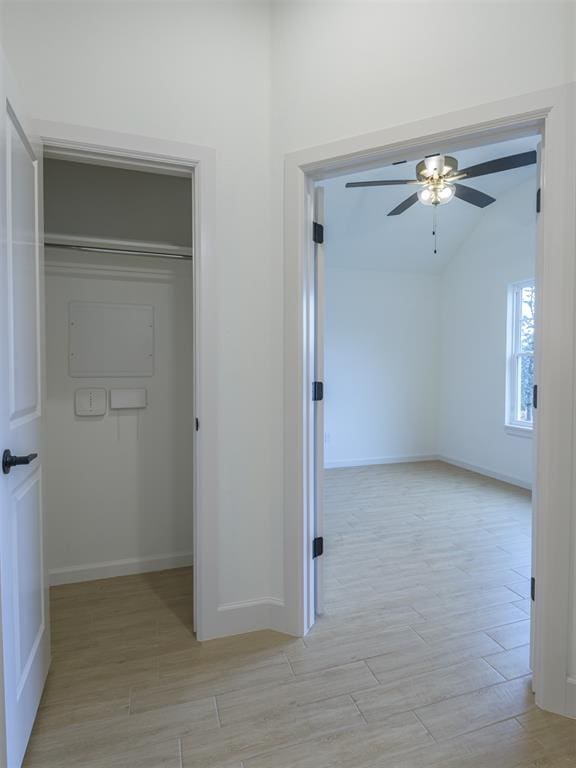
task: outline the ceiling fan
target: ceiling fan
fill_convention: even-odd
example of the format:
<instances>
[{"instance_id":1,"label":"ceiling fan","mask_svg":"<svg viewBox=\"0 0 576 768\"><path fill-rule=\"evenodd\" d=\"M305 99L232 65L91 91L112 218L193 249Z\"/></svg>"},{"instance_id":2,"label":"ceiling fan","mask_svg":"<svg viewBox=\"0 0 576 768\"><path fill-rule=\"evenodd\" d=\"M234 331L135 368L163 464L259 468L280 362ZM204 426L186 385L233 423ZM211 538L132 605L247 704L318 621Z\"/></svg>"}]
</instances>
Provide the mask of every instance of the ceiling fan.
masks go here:
<instances>
[{"instance_id":1,"label":"ceiling fan","mask_svg":"<svg viewBox=\"0 0 576 768\"><path fill-rule=\"evenodd\" d=\"M459 170L457 158L451 156L439 154L427 156L416 165L416 180L372 180L346 183L346 188L403 185L417 185L421 187L386 215L395 216L401 214L419 201L426 205L436 206L450 202L455 197L478 207L483 208L495 202L495 198L476 189L457 183L463 179L468 179L536 164L538 154L533 150L488 161Z\"/></svg>"}]
</instances>

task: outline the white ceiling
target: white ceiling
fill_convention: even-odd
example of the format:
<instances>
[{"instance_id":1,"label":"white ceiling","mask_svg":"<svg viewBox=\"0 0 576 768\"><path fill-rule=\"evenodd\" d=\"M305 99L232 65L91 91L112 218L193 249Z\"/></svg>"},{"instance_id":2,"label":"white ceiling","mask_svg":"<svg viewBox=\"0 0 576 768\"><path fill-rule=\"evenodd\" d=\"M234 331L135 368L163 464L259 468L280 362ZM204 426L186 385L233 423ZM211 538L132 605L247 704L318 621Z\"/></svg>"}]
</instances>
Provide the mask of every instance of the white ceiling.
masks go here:
<instances>
[{"instance_id":1,"label":"white ceiling","mask_svg":"<svg viewBox=\"0 0 576 768\"><path fill-rule=\"evenodd\" d=\"M325 189L326 257L328 267L351 268L434 273L441 271L483 217L498 204L498 199L515 188L531 180L535 182L536 165L485 176L461 182L496 197L496 202L484 210L456 199L438 208L438 253L434 255L434 240L432 236L433 208L418 203L399 216L388 217L387 213L415 191L411 186L359 188L345 189L345 182L376 179L412 179L416 177L416 161L365 171L319 182ZM536 149L538 137L528 137L479 147L452 153L462 168L492 159Z\"/></svg>"}]
</instances>

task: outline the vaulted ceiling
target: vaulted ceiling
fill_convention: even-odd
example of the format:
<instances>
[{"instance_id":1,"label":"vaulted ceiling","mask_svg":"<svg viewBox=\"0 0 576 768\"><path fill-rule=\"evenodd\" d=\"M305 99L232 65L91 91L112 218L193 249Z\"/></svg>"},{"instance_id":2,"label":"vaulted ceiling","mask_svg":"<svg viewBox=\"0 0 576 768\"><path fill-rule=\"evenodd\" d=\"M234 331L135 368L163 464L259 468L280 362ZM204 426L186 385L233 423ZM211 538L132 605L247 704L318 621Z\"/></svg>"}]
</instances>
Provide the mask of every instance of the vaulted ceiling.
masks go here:
<instances>
[{"instance_id":1,"label":"vaulted ceiling","mask_svg":"<svg viewBox=\"0 0 576 768\"><path fill-rule=\"evenodd\" d=\"M457 199L438 208L438 252L434 255L434 240L432 236L433 208L418 203L399 216L388 217L387 213L413 192L415 188L408 186L398 186L345 189L346 182L375 179L410 179L416 177L416 161L361 172L320 182L325 189L326 251L327 266L331 267L436 273L441 271L478 224L504 197L520 186L530 182L536 183L536 165L461 181L496 198L496 202L483 210ZM510 155L535 149L538 143L535 136L454 152L461 168L503 156Z\"/></svg>"}]
</instances>

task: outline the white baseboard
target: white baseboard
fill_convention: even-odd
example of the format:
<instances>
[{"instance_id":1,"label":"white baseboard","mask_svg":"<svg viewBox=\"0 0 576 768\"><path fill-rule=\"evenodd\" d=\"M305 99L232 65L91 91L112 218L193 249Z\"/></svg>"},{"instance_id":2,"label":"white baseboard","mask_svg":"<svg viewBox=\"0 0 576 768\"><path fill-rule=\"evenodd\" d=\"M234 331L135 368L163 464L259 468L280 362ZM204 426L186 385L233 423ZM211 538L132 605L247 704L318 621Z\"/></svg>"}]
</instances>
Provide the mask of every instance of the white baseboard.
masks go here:
<instances>
[{"instance_id":1,"label":"white baseboard","mask_svg":"<svg viewBox=\"0 0 576 768\"><path fill-rule=\"evenodd\" d=\"M529 490L533 489L531 483L512 476L493 471L484 467L472 464L438 454L437 459L445 463L485 476L513 485Z\"/></svg>"},{"instance_id":2,"label":"white baseboard","mask_svg":"<svg viewBox=\"0 0 576 768\"><path fill-rule=\"evenodd\" d=\"M496 472L481 466L472 464L450 457L439 454L421 455L394 457L378 457L359 459L353 459L325 462L325 469L379 465L432 461L439 461L485 476L520 487L530 490L532 489L532 484L516 477Z\"/></svg>"},{"instance_id":3,"label":"white baseboard","mask_svg":"<svg viewBox=\"0 0 576 768\"><path fill-rule=\"evenodd\" d=\"M565 708L561 711L554 710L556 713L576 720L576 678L570 674L566 680L566 695L564 699L566 703ZM540 707L537 695L536 702Z\"/></svg>"},{"instance_id":4,"label":"white baseboard","mask_svg":"<svg viewBox=\"0 0 576 768\"><path fill-rule=\"evenodd\" d=\"M284 601L278 598L270 597L264 597L256 599L220 605L218 608L219 611L233 611L249 609L262 606L271 606L284 607Z\"/></svg>"},{"instance_id":5,"label":"white baseboard","mask_svg":"<svg viewBox=\"0 0 576 768\"><path fill-rule=\"evenodd\" d=\"M247 633L264 629L278 629L282 624L285 611L285 605L283 600L269 596L251 600L224 604L219 606L216 613L209 622L205 623L203 639L211 639Z\"/></svg>"},{"instance_id":6,"label":"white baseboard","mask_svg":"<svg viewBox=\"0 0 576 768\"><path fill-rule=\"evenodd\" d=\"M384 457L377 457L341 460L335 461L326 461L324 466L326 469L352 467L376 465L394 464L399 463L407 463L437 460L438 456L434 455L422 454L410 456Z\"/></svg>"},{"instance_id":7,"label":"white baseboard","mask_svg":"<svg viewBox=\"0 0 576 768\"><path fill-rule=\"evenodd\" d=\"M73 566L49 570L49 582L51 586L122 576L189 566L193 564L193 556L191 552L152 556L143 558L135 558Z\"/></svg>"}]
</instances>

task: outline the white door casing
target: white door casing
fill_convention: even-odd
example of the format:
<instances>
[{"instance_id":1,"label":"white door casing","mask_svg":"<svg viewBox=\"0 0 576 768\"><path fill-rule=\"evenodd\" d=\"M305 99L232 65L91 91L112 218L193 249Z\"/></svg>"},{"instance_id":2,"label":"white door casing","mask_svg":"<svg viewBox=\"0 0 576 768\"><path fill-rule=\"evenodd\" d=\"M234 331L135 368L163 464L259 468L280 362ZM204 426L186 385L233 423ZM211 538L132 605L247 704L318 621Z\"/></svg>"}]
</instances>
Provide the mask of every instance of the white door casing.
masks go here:
<instances>
[{"instance_id":1,"label":"white door casing","mask_svg":"<svg viewBox=\"0 0 576 768\"><path fill-rule=\"evenodd\" d=\"M8 78L3 81L1 150L2 156L2 236L0 244L0 324L0 452L10 448L12 454L21 456L40 452L43 384L42 364L41 237L42 208L40 148L29 130ZM0 473L0 591L2 607L2 640L7 766L15 768L21 765L41 696L49 665L48 593L43 551L42 464L39 456L29 464L12 468L9 474Z\"/></svg>"},{"instance_id":2,"label":"white door casing","mask_svg":"<svg viewBox=\"0 0 576 768\"><path fill-rule=\"evenodd\" d=\"M199 421L199 429L194 434L193 462L194 486L194 626L198 640L205 640L261 627L259 614L252 620L234 616L220 608L218 593L218 558L212 555L218 552L218 530L219 512L217 471L219 434L215 426L218 422L218 353L216 344L218 321L217 259L212 247L215 229L215 151L210 148L138 135L36 119L35 126L51 156L55 154L97 159L98 163L109 161L122 167L124 159L128 167L153 165L169 172L175 169L180 173L184 169L193 176L193 217L194 387L194 412Z\"/></svg>"}]
</instances>

